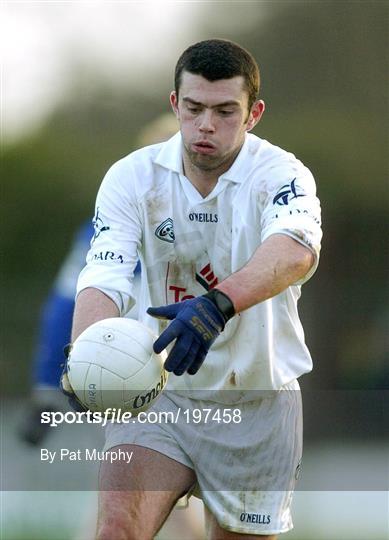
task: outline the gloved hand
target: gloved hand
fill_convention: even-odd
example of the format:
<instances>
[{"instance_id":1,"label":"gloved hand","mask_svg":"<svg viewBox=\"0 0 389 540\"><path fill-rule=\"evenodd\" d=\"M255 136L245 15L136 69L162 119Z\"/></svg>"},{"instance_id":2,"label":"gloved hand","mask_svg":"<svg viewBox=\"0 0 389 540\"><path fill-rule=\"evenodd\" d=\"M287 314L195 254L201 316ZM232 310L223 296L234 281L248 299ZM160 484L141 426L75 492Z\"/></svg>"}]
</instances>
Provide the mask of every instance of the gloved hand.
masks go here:
<instances>
[{"instance_id":1,"label":"gloved hand","mask_svg":"<svg viewBox=\"0 0 389 540\"><path fill-rule=\"evenodd\" d=\"M181 376L185 371L192 375L198 371L202 364L209 349L224 328L226 323L235 313L234 307L228 296L216 288L205 295L181 302L165 306L148 308L147 313L155 318L173 320L154 343L154 351L158 354L163 350L175 339L177 339L165 363L165 370Z\"/></svg>"},{"instance_id":2,"label":"gloved hand","mask_svg":"<svg viewBox=\"0 0 389 540\"><path fill-rule=\"evenodd\" d=\"M69 354L71 350L71 344L67 344L64 348L65 361L63 365L63 369L60 380L60 388L63 393L67 396L70 407L77 412L85 412L88 410L80 401L76 395L70 383L68 376L68 360Z\"/></svg>"}]
</instances>

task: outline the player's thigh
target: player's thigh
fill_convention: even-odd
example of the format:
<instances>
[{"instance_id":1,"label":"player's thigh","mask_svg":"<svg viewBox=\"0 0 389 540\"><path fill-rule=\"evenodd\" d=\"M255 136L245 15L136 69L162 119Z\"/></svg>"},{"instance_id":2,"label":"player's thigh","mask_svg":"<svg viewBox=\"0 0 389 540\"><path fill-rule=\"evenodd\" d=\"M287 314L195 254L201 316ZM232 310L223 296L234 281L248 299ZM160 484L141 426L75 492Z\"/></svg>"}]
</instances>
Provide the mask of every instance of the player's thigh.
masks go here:
<instances>
[{"instance_id":1,"label":"player's thigh","mask_svg":"<svg viewBox=\"0 0 389 540\"><path fill-rule=\"evenodd\" d=\"M205 519L206 533L206 539L209 540L276 540L278 535L261 535L243 534L236 532L226 530L221 528L215 518L208 509L204 506Z\"/></svg>"},{"instance_id":2,"label":"player's thigh","mask_svg":"<svg viewBox=\"0 0 389 540\"><path fill-rule=\"evenodd\" d=\"M116 452L120 450L133 455L129 464L124 460L112 461L105 461L100 470L98 531L96 536L100 540L114 540L149 539L153 538L164 522L178 499L191 488L196 481L196 477L192 469L154 450L135 445L128 445L124 444L110 449Z\"/></svg>"}]
</instances>

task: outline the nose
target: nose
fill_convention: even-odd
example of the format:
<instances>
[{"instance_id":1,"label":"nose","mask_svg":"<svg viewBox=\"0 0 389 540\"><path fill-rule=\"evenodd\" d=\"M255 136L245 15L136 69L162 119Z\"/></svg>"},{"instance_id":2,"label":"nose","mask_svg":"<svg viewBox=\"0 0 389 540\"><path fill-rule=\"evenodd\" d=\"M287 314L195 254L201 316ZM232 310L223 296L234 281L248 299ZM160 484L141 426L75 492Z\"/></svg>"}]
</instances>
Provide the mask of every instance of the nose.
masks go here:
<instances>
[{"instance_id":1,"label":"nose","mask_svg":"<svg viewBox=\"0 0 389 540\"><path fill-rule=\"evenodd\" d=\"M215 131L214 121L213 120L213 112L214 111L205 109L202 113L200 117L199 129L201 132L205 132L209 133Z\"/></svg>"}]
</instances>

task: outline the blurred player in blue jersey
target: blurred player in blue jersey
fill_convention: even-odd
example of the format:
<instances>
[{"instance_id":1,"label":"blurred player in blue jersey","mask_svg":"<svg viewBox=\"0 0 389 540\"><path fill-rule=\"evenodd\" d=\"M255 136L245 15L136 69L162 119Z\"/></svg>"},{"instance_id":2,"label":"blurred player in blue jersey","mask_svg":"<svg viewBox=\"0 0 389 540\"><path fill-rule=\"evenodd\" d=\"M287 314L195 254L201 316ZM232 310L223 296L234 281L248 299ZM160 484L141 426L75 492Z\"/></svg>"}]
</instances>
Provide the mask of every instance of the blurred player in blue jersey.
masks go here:
<instances>
[{"instance_id":1,"label":"blurred player in blue jersey","mask_svg":"<svg viewBox=\"0 0 389 540\"><path fill-rule=\"evenodd\" d=\"M39 444L49 428L40 422L40 418L42 410L59 410L67 405L58 389L58 385L63 359L63 346L69 341L74 307L74 293L78 275L85 263L85 255L89 248L90 241L94 233L93 223L88 221L81 226L76 235L51 289L42 307L40 318L38 337L32 364L32 407L22 427L21 435L24 440L32 444Z\"/></svg>"},{"instance_id":2,"label":"blurred player in blue jersey","mask_svg":"<svg viewBox=\"0 0 389 540\"><path fill-rule=\"evenodd\" d=\"M32 387L30 412L24 420L20 432L22 439L30 444L37 445L42 441L49 429L47 424L40 424L41 411L68 409L67 400L59 390L59 381L64 359L63 348L70 340L77 279L82 269L85 265L85 258L95 231L94 223L90 220L82 224L76 234L69 251L62 264L41 310L37 340L32 362ZM170 113L162 115L145 127L138 137L138 146L150 145L167 139L177 131L178 125L174 116ZM132 318L137 318L137 308L135 307L126 315ZM135 273L136 280L140 279L140 265L138 264Z\"/></svg>"}]
</instances>

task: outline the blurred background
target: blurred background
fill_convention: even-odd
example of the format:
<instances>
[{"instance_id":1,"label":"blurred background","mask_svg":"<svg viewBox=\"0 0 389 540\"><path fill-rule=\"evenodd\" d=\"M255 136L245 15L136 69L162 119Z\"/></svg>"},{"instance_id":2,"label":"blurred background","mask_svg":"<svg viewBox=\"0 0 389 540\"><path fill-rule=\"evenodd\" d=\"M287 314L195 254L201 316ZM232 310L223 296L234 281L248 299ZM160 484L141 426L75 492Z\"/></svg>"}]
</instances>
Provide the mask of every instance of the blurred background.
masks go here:
<instances>
[{"instance_id":1,"label":"blurred background","mask_svg":"<svg viewBox=\"0 0 389 540\"><path fill-rule=\"evenodd\" d=\"M388 480L389 476L388 443L389 334L388 231L389 190L388 125L389 7L384 1L290 1L248 2L27 2L1 2L3 58L1 145L2 196L1 223L2 278L1 357L2 423L12 426L16 401L20 407L30 390L31 364L41 306L80 224L93 214L96 191L108 167L136 147L140 131L157 116L169 110L168 95L173 86L173 68L180 53L193 42L212 37L229 38L250 49L260 65L262 81L261 97L267 103L266 113L254 133L296 154L313 171L322 203L324 233L321 264L314 278L304 287L299 309L314 362L314 371L301 379L305 406L306 476L296 497L296 531L284 536L293 539L384 539L389 531ZM2 507L8 519L1 538L44 538L30 523L17 530L17 507L32 503L28 493L4 497ZM54 523L60 514L53 509L44 518ZM21 448L14 450L21 460L26 459ZM60 538L68 538L64 524Z\"/></svg>"}]
</instances>

